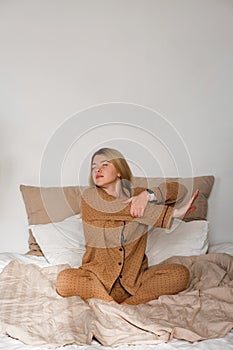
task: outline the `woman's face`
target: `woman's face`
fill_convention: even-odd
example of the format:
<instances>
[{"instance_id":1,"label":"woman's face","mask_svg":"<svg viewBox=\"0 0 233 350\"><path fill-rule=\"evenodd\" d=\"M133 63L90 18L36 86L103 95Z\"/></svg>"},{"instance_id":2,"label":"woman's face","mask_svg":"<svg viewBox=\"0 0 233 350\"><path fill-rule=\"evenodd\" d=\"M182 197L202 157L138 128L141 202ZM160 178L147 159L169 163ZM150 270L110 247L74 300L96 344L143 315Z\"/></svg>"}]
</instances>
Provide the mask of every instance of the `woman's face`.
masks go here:
<instances>
[{"instance_id":1,"label":"woman's face","mask_svg":"<svg viewBox=\"0 0 233 350\"><path fill-rule=\"evenodd\" d=\"M97 186L102 187L106 187L111 186L115 184L119 181L120 174L116 169L114 165L108 160L107 160L106 156L102 155L96 155L93 160L92 165L92 175L93 181Z\"/></svg>"}]
</instances>

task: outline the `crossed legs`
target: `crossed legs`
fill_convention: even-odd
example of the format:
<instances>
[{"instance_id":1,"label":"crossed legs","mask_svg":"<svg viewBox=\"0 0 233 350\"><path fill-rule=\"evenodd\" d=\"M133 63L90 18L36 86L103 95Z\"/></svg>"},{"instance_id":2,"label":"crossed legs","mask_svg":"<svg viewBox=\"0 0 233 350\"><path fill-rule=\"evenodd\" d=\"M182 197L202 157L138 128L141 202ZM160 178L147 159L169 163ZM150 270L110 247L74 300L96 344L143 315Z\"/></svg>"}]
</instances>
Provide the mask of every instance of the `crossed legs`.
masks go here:
<instances>
[{"instance_id":1,"label":"crossed legs","mask_svg":"<svg viewBox=\"0 0 233 350\"><path fill-rule=\"evenodd\" d=\"M121 285L119 280L116 281L109 295L107 291L99 279L92 273L79 268L72 268L61 271L58 276L57 281L57 293L64 297L73 296L79 296L84 300L91 298L95 298L107 301L116 301L119 303L123 302L127 304L133 305L145 303L151 300L157 299L161 295L167 295L176 294L187 288L189 284L189 272L187 268L182 265L176 264L172 264L168 265L158 265L148 268L143 275L140 287L134 295L130 295Z\"/></svg>"}]
</instances>

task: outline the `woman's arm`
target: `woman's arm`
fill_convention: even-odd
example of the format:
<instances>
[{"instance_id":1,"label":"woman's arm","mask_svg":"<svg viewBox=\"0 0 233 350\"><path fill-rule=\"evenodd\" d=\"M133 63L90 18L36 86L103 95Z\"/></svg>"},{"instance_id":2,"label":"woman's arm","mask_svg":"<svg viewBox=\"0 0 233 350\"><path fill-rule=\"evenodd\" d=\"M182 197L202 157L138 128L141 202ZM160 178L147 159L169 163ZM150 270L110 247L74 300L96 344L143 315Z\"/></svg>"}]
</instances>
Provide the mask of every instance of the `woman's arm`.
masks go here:
<instances>
[{"instance_id":1,"label":"woman's arm","mask_svg":"<svg viewBox=\"0 0 233 350\"><path fill-rule=\"evenodd\" d=\"M182 185L177 182L166 182L161 184L157 187L151 189L154 193L156 201L155 205L156 204L160 204L171 205L181 202L187 194L187 190L185 186ZM126 204L131 203L130 214L134 217L143 217L145 209L149 201L150 196L146 189L137 189L136 187L135 192L136 192L134 196L123 202ZM141 192L137 194L140 190Z\"/></svg>"},{"instance_id":2,"label":"woman's arm","mask_svg":"<svg viewBox=\"0 0 233 350\"><path fill-rule=\"evenodd\" d=\"M179 183L179 182L172 181L170 182L166 182L162 183L157 187L151 188L151 189L154 193L157 200L157 203L162 204L171 205L173 204L182 202L188 192L185 186Z\"/></svg>"},{"instance_id":3,"label":"woman's arm","mask_svg":"<svg viewBox=\"0 0 233 350\"><path fill-rule=\"evenodd\" d=\"M88 189L83 193L82 200L82 217L84 221L98 227L102 227L106 221L112 222L114 228L121 221L125 221L129 222L134 220L146 225L169 228L174 217L179 218L191 211L196 209L192 205L198 194L198 190L186 205L178 209L174 209L174 207L170 205L166 205L162 204L156 205L152 202L147 204L142 216L133 216L131 213L133 199L131 198L125 202L129 201L129 203L123 203L120 199L114 198L106 193L104 190L99 189Z\"/></svg>"},{"instance_id":4,"label":"woman's arm","mask_svg":"<svg viewBox=\"0 0 233 350\"><path fill-rule=\"evenodd\" d=\"M199 193L199 190L197 190L188 202L188 203L178 209L176 209L172 206L164 205L155 205L152 203L148 203L148 204L145 209L143 216L139 217L136 217L133 219L143 224L156 227L166 228L170 228L171 224L172 224L173 218L177 218L181 219L186 215L195 210L196 208L193 204Z\"/></svg>"}]
</instances>

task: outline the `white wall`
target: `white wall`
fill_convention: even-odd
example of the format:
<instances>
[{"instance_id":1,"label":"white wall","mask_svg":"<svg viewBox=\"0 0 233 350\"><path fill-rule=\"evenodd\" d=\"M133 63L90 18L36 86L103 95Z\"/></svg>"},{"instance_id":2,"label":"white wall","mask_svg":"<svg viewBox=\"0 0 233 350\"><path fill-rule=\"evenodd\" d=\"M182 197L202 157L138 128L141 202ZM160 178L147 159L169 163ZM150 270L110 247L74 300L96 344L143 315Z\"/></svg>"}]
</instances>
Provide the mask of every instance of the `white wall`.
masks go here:
<instances>
[{"instance_id":1,"label":"white wall","mask_svg":"<svg viewBox=\"0 0 233 350\"><path fill-rule=\"evenodd\" d=\"M136 174L181 176L211 174L216 175L216 182L210 198L209 219L211 228L210 237L211 242L233 241L232 188L232 149L233 33L233 2L229 0L82 0L1 0L0 5L0 132L0 184L1 192L0 201L1 217L0 251L26 252L27 248L27 219L19 188L20 183L35 185L64 185L75 184L79 178L84 183L90 151L105 143L119 148L129 159Z\"/></svg>"}]
</instances>

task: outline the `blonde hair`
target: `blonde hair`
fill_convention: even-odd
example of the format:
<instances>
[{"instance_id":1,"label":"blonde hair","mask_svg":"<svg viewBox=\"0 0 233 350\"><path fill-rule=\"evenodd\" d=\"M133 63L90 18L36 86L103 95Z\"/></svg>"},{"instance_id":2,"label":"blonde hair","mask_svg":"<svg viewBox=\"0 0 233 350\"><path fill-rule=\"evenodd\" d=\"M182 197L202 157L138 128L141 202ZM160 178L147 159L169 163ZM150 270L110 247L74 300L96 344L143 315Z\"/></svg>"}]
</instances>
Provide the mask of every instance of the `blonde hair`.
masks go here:
<instances>
[{"instance_id":1,"label":"blonde hair","mask_svg":"<svg viewBox=\"0 0 233 350\"><path fill-rule=\"evenodd\" d=\"M122 186L130 190L131 192L131 184L132 178L133 176L130 168L126 160L122 154L118 150L111 148L102 148L98 150L92 155L91 162L91 166L92 166L93 160L96 155L102 155L106 156L106 159L112 163L120 174L121 179L122 183ZM90 187L95 185L92 177L92 167L90 169L89 182Z\"/></svg>"}]
</instances>

